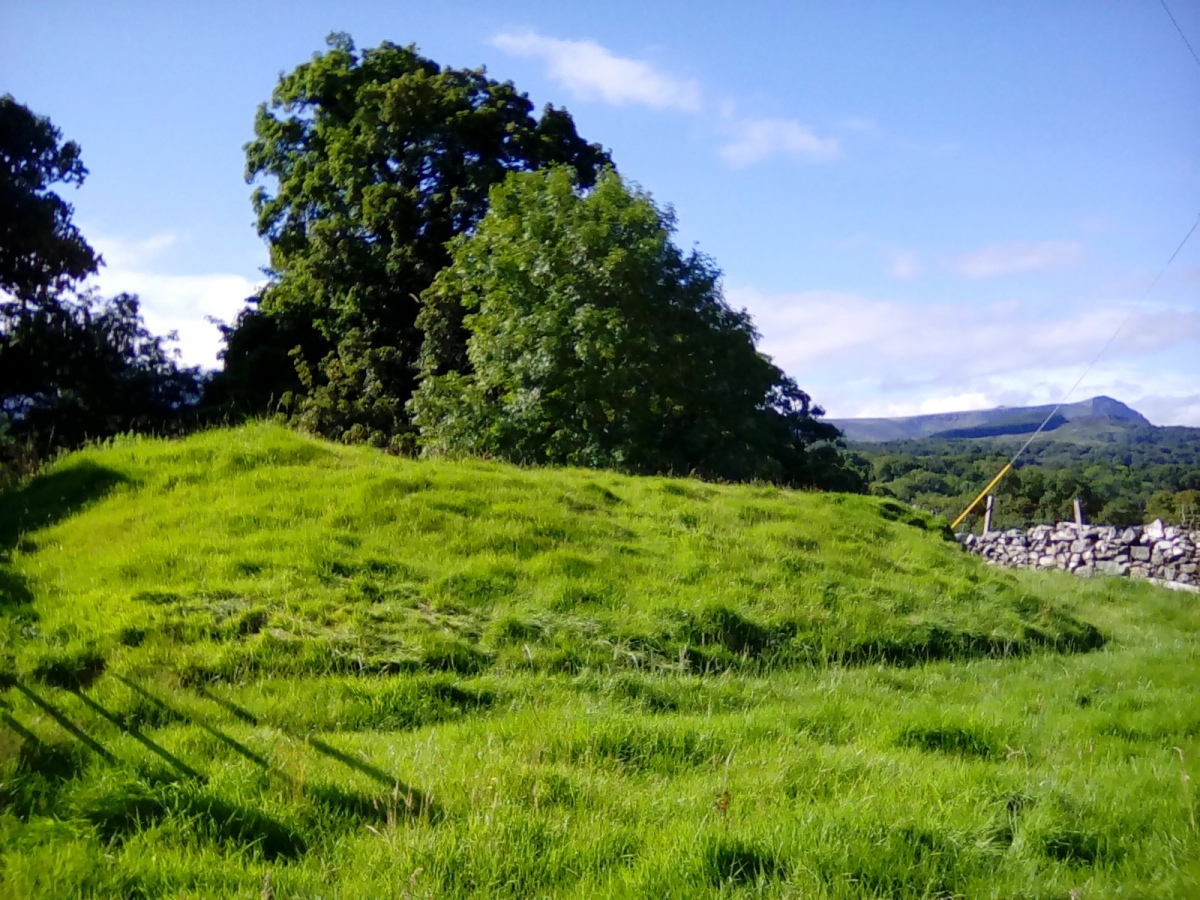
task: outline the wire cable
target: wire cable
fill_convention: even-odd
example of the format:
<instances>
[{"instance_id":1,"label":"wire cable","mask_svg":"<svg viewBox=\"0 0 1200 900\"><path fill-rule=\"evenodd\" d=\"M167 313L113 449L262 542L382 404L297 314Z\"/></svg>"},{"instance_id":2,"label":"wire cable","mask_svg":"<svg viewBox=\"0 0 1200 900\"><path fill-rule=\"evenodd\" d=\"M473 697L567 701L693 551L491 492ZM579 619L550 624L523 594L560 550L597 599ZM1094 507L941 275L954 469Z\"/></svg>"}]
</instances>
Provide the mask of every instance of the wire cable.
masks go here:
<instances>
[{"instance_id":1,"label":"wire cable","mask_svg":"<svg viewBox=\"0 0 1200 900\"><path fill-rule=\"evenodd\" d=\"M1161 4L1195 60L1200 66L1200 58L1175 18L1170 9L1167 5L1165 0L1160 0Z\"/></svg>"},{"instance_id":2,"label":"wire cable","mask_svg":"<svg viewBox=\"0 0 1200 900\"><path fill-rule=\"evenodd\" d=\"M1077 380L1000 472L951 525L952 529L957 527L1002 478L1011 470L1020 457L1045 428L1084 380L1096 364L1113 343L1148 296L1158 284L1162 277L1196 230L1200 225L1200 214L1183 239L1135 304L1130 309L1112 334L1084 370Z\"/></svg>"},{"instance_id":3,"label":"wire cable","mask_svg":"<svg viewBox=\"0 0 1200 900\"><path fill-rule=\"evenodd\" d=\"M1109 348L1151 291L1156 287L1161 278L1200 224L1200 215L1151 283L1073 385L1011 459L951 525L952 529L957 527L1014 466L1018 459L1041 433L1084 380L1099 360ZM1177 21L1165 0L1160 0L1161 5L1198 65L1200 65L1200 58Z\"/></svg>"}]
</instances>

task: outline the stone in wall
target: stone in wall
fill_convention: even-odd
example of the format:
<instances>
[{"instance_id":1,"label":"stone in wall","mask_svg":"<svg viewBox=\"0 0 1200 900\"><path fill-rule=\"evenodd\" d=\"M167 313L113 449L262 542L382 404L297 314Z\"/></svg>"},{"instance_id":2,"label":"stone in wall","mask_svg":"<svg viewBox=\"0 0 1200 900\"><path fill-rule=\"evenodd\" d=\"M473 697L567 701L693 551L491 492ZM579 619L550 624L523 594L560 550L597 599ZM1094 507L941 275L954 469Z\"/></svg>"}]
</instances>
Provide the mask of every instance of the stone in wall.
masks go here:
<instances>
[{"instance_id":1,"label":"stone in wall","mask_svg":"<svg viewBox=\"0 0 1200 900\"><path fill-rule=\"evenodd\" d=\"M967 550L994 564L1008 567L1057 568L1085 577L1098 574L1150 579L1200 591L1200 531L1189 531L1157 520L1147 525L1125 528L1086 525L1081 527L1072 522L990 532L982 535L960 534L957 538Z\"/></svg>"}]
</instances>

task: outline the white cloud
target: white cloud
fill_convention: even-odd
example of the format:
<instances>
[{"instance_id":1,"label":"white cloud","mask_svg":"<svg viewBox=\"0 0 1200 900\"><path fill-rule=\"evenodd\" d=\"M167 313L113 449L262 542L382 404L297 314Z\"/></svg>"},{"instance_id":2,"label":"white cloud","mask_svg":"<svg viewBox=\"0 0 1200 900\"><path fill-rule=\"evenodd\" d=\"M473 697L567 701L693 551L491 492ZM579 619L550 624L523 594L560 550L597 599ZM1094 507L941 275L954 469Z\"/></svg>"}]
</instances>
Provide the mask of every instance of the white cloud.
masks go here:
<instances>
[{"instance_id":1,"label":"white cloud","mask_svg":"<svg viewBox=\"0 0 1200 900\"><path fill-rule=\"evenodd\" d=\"M903 280L911 280L922 274L923 269L918 254L911 252L896 252L892 254L886 273L894 279Z\"/></svg>"},{"instance_id":2,"label":"white cloud","mask_svg":"<svg viewBox=\"0 0 1200 900\"><path fill-rule=\"evenodd\" d=\"M698 82L663 72L647 61L618 56L593 40L562 40L527 31L518 33L502 33L492 40L493 45L505 52L522 57L540 59L546 62L549 76L583 99L597 98L617 106L632 104L661 109L671 108L686 111L699 111L703 104Z\"/></svg>"},{"instance_id":3,"label":"white cloud","mask_svg":"<svg viewBox=\"0 0 1200 900\"><path fill-rule=\"evenodd\" d=\"M947 267L952 271L966 278L979 279L991 278L1014 273L1054 270L1077 267L1084 262L1084 247L1079 242L1067 240L1051 240L1047 241L1018 241L998 243L951 257L946 260Z\"/></svg>"},{"instance_id":4,"label":"white cloud","mask_svg":"<svg viewBox=\"0 0 1200 900\"><path fill-rule=\"evenodd\" d=\"M91 241L107 262L92 282L105 296L125 292L139 295L146 324L156 334L178 331L179 340L177 345L184 363L210 368L218 364L217 353L221 348L220 333L205 317L211 316L226 321L231 321L261 284L239 275L223 273L188 275L174 274L157 270L156 263L163 252L176 243L171 235L159 235L134 241L113 237L101 237Z\"/></svg>"},{"instance_id":5,"label":"white cloud","mask_svg":"<svg viewBox=\"0 0 1200 900\"><path fill-rule=\"evenodd\" d=\"M546 36L533 31L501 33L492 39L492 45L508 54L545 61L550 77L582 99L598 99L616 106L634 105L696 113L704 110L704 95L698 82L663 71L648 61L619 56L593 40L568 40ZM834 160L841 155L840 139L820 137L799 121L785 118L737 119L734 103L727 99L716 103L718 115L730 137L719 152L726 161L736 167L743 167L776 155L797 156L816 161ZM878 126L866 119L850 119L842 124L849 130L874 131Z\"/></svg>"},{"instance_id":6,"label":"white cloud","mask_svg":"<svg viewBox=\"0 0 1200 900\"><path fill-rule=\"evenodd\" d=\"M1128 313L1128 306L1098 302L1055 308L1010 303L979 307L949 304L916 305L846 293L818 291L772 295L749 289L730 289L730 303L749 308L763 337L762 348L833 416L894 415L1055 402L1070 388ZM1158 424L1200 424L1200 412L1194 398L1200 388L1200 372L1187 362L1200 352L1200 309L1184 306L1144 307L1132 317L1072 399L1107 393L1137 408L1145 397L1145 414Z\"/></svg>"},{"instance_id":7,"label":"white cloud","mask_svg":"<svg viewBox=\"0 0 1200 900\"><path fill-rule=\"evenodd\" d=\"M814 161L828 161L838 158L841 152L840 141L836 138L822 138L800 123L792 119L764 118L742 121L734 126L736 132L735 137L721 148L720 153L725 160L735 167L743 167L775 155L801 156Z\"/></svg>"},{"instance_id":8,"label":"white cloud","mask_svg":"<svg viewBox=\"0 0 1200 900\"><path fill-rule=\"evenodd\" d=\"M168 234L161 234L142 239L132 240L108 236L97 242L96 247L102 254L106 266L117 269L129 269L144 265L159 256L176 243L175 237Z\"/></svg>"},{"instance_id":9,"label":"white cloud","mask_svg":"<svg viewBox=\"0 0 1200 900\"><path fill-rule=\"evenodd\" d=\"M1154 423L1166 425L1183 425L1200 426L1200 393L1194 393L1190 395L1180 396L1146 395L1137 401L1137 409Z\"/></svg>"}]
</instances>

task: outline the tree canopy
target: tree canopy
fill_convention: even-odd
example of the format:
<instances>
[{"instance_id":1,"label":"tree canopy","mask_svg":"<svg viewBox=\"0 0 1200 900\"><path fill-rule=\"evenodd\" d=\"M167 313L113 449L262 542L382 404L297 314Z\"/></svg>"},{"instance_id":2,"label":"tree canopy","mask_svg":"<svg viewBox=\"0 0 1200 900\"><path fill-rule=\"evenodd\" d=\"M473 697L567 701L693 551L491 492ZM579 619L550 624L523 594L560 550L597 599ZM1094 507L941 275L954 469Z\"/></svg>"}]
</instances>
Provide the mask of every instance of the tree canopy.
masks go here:
<instances>
[{"instance_id":1,"label":"tree canopy","mask_svg":"<svg viewBox=\"0 0 1200 900\"><path fill-rule=\"evenodd\" d=\"M0 96L0 212L0 296L6 311L21 310L46 302L53 293L96 271L100 259L71 220L74 209L53 190L54 184L81 185L87 173L81 161L79 146L73 142L61 143L62 133L46 118L34 113L7 94Z\"/></svg>"},{"instance_id":2,"label":"tree canopy","mask_svg":"<svg viewBox=\"0 0 1200 900\"><path fill-rule=\"evenodd\" d=\"M486 211L489 188L510 173L562 162L573 166L586 184L609 159L599 146L581 140L568 113L549 106L535 119L531 102L510 83L490 80L483 71L442 67L408 47L387 43L360 52L346 35L332 35L328 50L280 78L270 103L259 107L254 138L246 147L248 180L260 182L253 196L259 232L270 245L271 282L229 335L222 389L232 399L293 391L303 425L333 438L388 443L408 429L404 406L414 387L422 333L417 324L418 298L449 259L446 242L474 227ZM447 307L442 326L454 333L459 313ZM297 368L289 372L282 361L290 350ZM254 331L254 342L238 340L245 330Z\"/></svg>"},{"instance_id":3,"label":"tree canopy","mask_svg":"<svg viewBox=\"0 0 1200 900\"><path fill-rule=\"evenodd\" d=\"M673 215L621 180L603 149L580 138L568 113L549 106L536 119L527 96L477 70L447 68L393 43L359 52L345 35L332 35L328 50L281 77L269 103L261 105L246 155L259 231L270 247L269 283L225 332L225 370L211 381L179 366L168 344L145 329L136 296L103 299L79 286L102 263L71 221L71 209L50 187L83 182L79 149L43 119L6 97L3 117L5 221L25 221L25 232L4 232L0 353L0 442L22 433L47 445L179 423L203 390L210 407L254 413L276 402L303 428L331 438L410 450L419 443L431 452L470 452L516 460L862 489L862 474L839 449L838 434L804 392L758 351L750 316L725 304L716 265L699 253L684 254L672 243Z\"/></svg>"},{"instance_id":4,"label":"tree canopy","mask_svg":"<svg viewBox=\"0 0 1200 900\"><path fill-rule=\"evenodd\" d=\"M536 172L513 174L491 191L490 210L474 231L453 241L450 261L424 296L426 336L419 387L410 404L422 445L429 451L480 454L524 463L567 464L744 480L756 478L850 488L859 487L858 476L828 443L837 440L837 429L814 418L822 411L757 348L749 314L730 308L723 299L716 267L696 251L685 255L673 243L674 218L608 168L593 185L565 166ZM464 308L465 355L447 330L435 326L445 306Z\"/></svg>"},{"instance_id":5,"label":"tree canopy","mask_svg":"<svg viewBox=\"0 0 1200 900\"><path fill-rule=\"evenodd\" d=\"M130 293L107 298L88 293L59 295L53 302L0 329L0 410L17 425L16 432L37 436L44 446L74 446L89 437L101 437L126 431L162 428L181 411L198 403L201 387L197 371L180 367L168 346L170 338L153 335L142 322L139 299Z\"/></svg>"},{"instance_id":6,"label":"tree canopy","mask_svg":"<svg viewBox=\"0 0 1200 900\"><path fill-rule=\"evenodd\" d=\"M1078 497L1090 522L1123 526L1161 518L1171 522L1195 521L1197 494L1200 489L1200 429L1135 424L1082 441L1056 439L1053 434L1031 445L1013 470L996 486L995 526L1003 528L1067 520L1073 517L1072 501ZM898 498L924 508L958 514L1011 457L1024 438L1014 438L968 439L941 437L851 446L872 464L871 493Z\"/></svg>"},{"instance_id":7,"label":"tree canopy","mask_svg":"<svg viewBox=\"0 0 1200 900\"><path fill-rule=\"evenodd\" d=\"M74 446L89 437L100 437L133 429L161 428L198 402L201 384L197 370L180 368L168 346L170 339L151 335L142 321L138 297L126 294L106 299L78 288L82 279L95 272L102 262L72 221L73 208L53 191L55 184L81 185L86 175L77 144L66 141L46 117L38 116L8 95L0 98L0 484L12 476L16 457L27 461L18 468L34 466L38 457L55 447Z\"/></svg>"}]
</instances>

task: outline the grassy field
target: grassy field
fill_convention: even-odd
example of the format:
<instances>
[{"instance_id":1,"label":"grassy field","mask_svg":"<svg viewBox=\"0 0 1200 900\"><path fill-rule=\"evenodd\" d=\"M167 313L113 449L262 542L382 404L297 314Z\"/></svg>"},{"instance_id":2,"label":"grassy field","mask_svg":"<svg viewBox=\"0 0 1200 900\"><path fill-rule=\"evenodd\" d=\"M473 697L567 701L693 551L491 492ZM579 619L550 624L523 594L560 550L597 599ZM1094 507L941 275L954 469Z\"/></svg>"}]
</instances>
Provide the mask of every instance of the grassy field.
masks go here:
<instances>
[{"instance_id":1,"label":"grassy field","mask_svg":"<svg viewBox=\"0 0 1200 900\"><path fill-rule=\"evenodd\" d=\"M529 470L478 462L410 462L258 425L170 441L127 441L69 456L33 482L0 497L0 687L0 891L10 897L441 897L445 896L1200 897L1200 807L1188 773L1200 770L1200 606L1195 598L1122 581L991 570L947 540L941 524L889 501L574 470Z\"/></svg>"}]
</instances>

